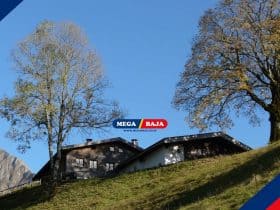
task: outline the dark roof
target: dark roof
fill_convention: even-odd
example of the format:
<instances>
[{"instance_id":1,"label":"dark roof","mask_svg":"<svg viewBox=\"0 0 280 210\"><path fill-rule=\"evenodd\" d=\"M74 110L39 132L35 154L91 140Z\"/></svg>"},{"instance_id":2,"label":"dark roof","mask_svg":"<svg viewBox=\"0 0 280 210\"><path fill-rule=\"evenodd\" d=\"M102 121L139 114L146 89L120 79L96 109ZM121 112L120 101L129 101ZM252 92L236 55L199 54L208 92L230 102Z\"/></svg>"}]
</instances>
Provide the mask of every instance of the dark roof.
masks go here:
<instances>
[{"instance_id":1,"label":"dark roof","mask_svg":"<svg viewBox=\"0 0 280 210\"><path fill-rule=\"evenodd\" d=\"M120 143L124 144L128 146L132 149L140 153L140 152L144 151L142 150L144 149L120 137L116 137L116 138L107 139L95 141L89 141L85 143L79 144L70 145L64 146L62 148L62 152L68 152L68 151L80 148L89 147L103 144L116 143ZM49 170L49 162L51 161L48 161L36 174L33 178L33 180L40 179L41 176L45 171ZM53 156L56 157L56 155Z\"/></svg>"},{"instance_id":2,"label":"dark roof","mask_svg":"<svg viewBox=\"0 0 280 210\"><path fill-rule=\"evenodd\" d=\"M62 150L70 150L79 148L88 147L96 145L111 143L122 143L128 145L130 147L139 151L143 151L143 148L142 148L138 146L133 144L133 143L126 140L120 137L116 137L116 138L107 139L103 140L93 141L89 141L81 144L77 144L64 146L63 145Z\"/></svg>"},{"instance_id":3,"label":"dark roof","mask_svg":"<svg viewBox=\"0 0 280 210\"><path fill-rule=\"evenodd\" d=\"M248 146L228 135L222 132L214 132L210 133L207 133L191 135L168 137L164 138L159 141L148 147L142 152L126 161L117 168L121 169L124 168L126 165L141 157L142 157L150 153L165 144L169 144L179 142L186 142L194 140L198 141L208 139L212 139L221 138L229 142L230 143L235 145L246 151L252 150L252 148Z\"/></svg>"},{"instance_id":4,"label":"dark roof","mask_svg":"<svg viewBox=\"0 0 280 210\"><path fill-rule=\"evenodd\" d=\"M220 137L247 151L250 150L252 150L252 148L239 141L228 135L222 132L214 132L210 133L207 133L191 135L182 136L168 137L163 139L156 143L161 143L159 142L163 141L163 143L168 143L181 141L200 140L212 138Z\"/></svg>"}]
</instances>

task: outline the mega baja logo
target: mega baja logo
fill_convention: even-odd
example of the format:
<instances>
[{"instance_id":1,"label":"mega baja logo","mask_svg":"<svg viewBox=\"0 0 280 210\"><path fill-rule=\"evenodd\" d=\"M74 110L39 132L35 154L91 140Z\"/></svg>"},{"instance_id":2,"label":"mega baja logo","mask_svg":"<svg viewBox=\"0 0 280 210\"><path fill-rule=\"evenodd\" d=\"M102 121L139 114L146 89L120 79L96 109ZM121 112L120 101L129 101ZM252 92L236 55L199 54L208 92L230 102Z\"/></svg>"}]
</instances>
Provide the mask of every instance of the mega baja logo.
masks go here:
<instances>
[{"instance_id":1,"label":"mega baja logo","mask_svg":"<svg viewBox=\"0 0 280 210\"><path fill-rule=\"evenodd\" d=\"M119 129L163 129L167 127L168 123L165 119L117 119L113 121L113 127Z\"/></svg>"}]
</instances>

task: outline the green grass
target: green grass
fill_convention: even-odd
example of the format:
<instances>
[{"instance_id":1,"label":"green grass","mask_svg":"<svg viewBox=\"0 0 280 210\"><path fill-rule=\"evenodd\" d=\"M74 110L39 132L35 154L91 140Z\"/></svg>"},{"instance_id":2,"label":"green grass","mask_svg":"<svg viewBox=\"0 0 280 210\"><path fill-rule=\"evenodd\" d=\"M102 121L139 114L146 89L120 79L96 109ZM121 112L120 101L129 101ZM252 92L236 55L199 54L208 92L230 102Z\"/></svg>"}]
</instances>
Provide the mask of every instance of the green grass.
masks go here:
<instances>
[{"instance_id":1,"label":"green grass","mask_svg":"<svg viewBox=\"0 0 280 210\"><path fill-rule=\"evenodd\" d=\"M48 198L45 196L41 187L36 187L18 192L0 199L0 209L57 209L61 210L65 209L78 209L82 210L91 209L200 209L237 209L247 200L268 182L280 172L280 143L275 143L264 148L236 155L188 161L166 167L123 175L111 179L101 180L95 179L78 181L65 184L57 188L55 196Z\"/></svg>"}]
</instances>

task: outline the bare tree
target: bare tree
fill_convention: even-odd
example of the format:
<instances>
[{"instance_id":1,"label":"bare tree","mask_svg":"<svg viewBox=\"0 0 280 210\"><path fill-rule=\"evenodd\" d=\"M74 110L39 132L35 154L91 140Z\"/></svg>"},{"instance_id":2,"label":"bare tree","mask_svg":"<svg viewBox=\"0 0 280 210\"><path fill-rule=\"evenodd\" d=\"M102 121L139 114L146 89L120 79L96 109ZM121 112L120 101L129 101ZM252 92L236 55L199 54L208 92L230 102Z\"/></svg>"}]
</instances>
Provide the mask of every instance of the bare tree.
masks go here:
<instances>
[{"instance_id":1,"label":"bare tree","mask_svg":"<svg viewBox=\"0 0 280 210\"><path fill-rule=\"evenodd\" d=\"M253 123L258 121L257 109L263 110L269 113L271 126L270 142L279 141L280 139L280 33L279 0L222 0L215 9L208 10L201 19L199 25L199 31L194 40L192 48L192 53L185 65L185 69L177 86L173 102L176 108L189 112L187 120L190 124L203 130L215 125L224 128L232 127L233 123L230 117L230 111L234 110L237 115L244 114Z\"/></svg>"},{"instance_id":2,"label":"bare tree","mask_svg":"<svg viewBox=\"0 0 280 210\"><path fill-rule=\"evenodd\" d=\"M108 102L103 99L103 91L107 84L98 57L94 51L89 48L89 45L86 37L78 27L72 23L56 23L45 21L38 25L35 31L18 44L18 46L12 53L13 62L15 65L19 76L15 84L15 95L12 97L4 97L1 101L1 114L10 122L11 126L8 132L8 136L19 142L19 149L24 150L30 147L31 140L47 139L53 181L57 182L61 179L60 168L61 152L62 144L73 129L90 130L103 128L111 125L112 120L121 116L122 112L116 103ZM56 158L54 158L54 153L56 149Z\"/></svg>"}]
</instances>

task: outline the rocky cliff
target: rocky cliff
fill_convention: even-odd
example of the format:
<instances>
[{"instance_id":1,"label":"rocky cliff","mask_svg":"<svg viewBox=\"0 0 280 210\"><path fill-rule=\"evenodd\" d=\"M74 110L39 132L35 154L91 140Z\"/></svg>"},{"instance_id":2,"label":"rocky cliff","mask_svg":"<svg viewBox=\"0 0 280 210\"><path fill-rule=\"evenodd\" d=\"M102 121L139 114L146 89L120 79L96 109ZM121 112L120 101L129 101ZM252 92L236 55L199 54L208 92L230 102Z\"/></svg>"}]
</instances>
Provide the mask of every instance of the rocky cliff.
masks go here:
<instances>
[{"instance_id":1,"label":"rocky cliff","mask_svg":"<svg viewBox=\"0 0 280 210\"><path fill-rule=\"evenodd\" d=\"M9 188L17 186L31 181L33 176L32 172L31 172L25 164L19 159L15 157L10 155L6 152L0 149L0 191Z\"/></svg>"}]
</instances>

